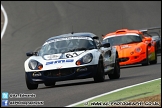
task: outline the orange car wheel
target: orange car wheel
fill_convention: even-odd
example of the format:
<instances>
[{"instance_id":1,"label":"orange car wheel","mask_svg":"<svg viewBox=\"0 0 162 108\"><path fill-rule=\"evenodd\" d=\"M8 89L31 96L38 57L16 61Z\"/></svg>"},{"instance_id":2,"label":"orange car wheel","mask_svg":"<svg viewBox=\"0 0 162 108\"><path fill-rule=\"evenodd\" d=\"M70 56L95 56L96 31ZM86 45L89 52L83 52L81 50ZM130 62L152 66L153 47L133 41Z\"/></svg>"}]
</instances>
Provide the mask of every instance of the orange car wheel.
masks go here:
<instances>
[{"instance_id":1,"label":"orange car wheel","mask_svg":"<svg viewBox=\"0 0 162 108\"><path fill-rule=\"evenodd\" d=\"M148 52L148 46L146 49L146 58L145 63L142 64L142 66L146 66L149 65Z\"/></svg>"},{"instance_id":2,"label":"orange car wheel","mask_svg":"<svg viewBox=\"0 0 162 108\"><path fill-rule=\"evenodd\" d=\"M155 50L155 60L151 61L150 60L150 64L157 64L157 50ZM156 49L156 46L155 47Z\"/></svg>"}]
</instances>

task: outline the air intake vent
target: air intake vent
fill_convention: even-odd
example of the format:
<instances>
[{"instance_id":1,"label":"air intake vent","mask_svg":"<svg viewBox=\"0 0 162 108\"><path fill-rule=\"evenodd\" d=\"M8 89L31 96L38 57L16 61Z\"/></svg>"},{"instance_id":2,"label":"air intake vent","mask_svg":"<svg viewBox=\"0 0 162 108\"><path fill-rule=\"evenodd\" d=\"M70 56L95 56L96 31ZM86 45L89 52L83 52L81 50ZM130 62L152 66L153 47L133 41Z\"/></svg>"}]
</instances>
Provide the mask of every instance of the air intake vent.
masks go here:
<instances>
[{"instance_id":1,"label":"air intake vent","mask_svg":"<svg viewBox=\"0 0 162 108\"><path fill-rule=\"evenodd\" d=\"M127 29L120 29L122 30L117 30L116 33L125 33L129 30Z\"/></svg>"}]
</instances>

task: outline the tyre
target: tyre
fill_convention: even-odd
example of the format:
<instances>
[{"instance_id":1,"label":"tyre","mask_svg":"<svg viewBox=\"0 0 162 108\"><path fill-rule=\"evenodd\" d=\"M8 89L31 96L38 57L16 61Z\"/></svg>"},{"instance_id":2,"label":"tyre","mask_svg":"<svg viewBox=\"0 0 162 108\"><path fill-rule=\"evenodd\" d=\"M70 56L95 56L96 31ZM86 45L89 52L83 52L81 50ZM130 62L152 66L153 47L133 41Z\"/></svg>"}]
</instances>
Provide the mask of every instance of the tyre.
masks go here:
<instances>
[{"instance_id":1,"label":"tyre","mask_svg":"<svg viewBox=\"0 0 162 108\"><path fill-rule=\"evenodd\" d=\"M151 61L150 60L150 64L157 64L157 48L155 51L155 60Z\"/></svg>"},{"instance_id":2,"label":"tyre","mask_svg":"<svg viewBox=\"0 0 162 108\"><path fill-rule=\"evenodd\" d=\"M108 74L108 77L111 79L119 79L120 77L120 67L119 62L116 58L115 63L114 69L113 72L114 70L113 74Z\"/></svg>"},{"instance_id":3,"label":"tyre","mask_svg":"<svg viewBox=\"0 0 162 108\"><path fill-rule=\"evenodd\" d=\"M57 82L47 82L49 83L44 83L45 86L55 86L55 83Z\"/></svg>"},{"instance_id":4,"label":"tyre","mask_svg":"<svg viewBox=\"0 0 162 108\"><path fill-rule=\"evenodd\" d=\"M146 66L149 65L148 52L148 48L146 48L146 59L144 63L142 63L142 66Z\"/></svg>"},{"instance_id":5,"label":"tyre","mask_svg":"<svg viewBox=\"0 0 162 108\"><path fill-rule=\"evenodd\" d=\"M158 41L156 45L156 49L157 53L160 53L161 51L160 41Z\"/></svg>"},{"instance_id":6,"label":"tyre","mask_svg":"<svg viewBox=\"0 0 162 108\"><path fill-rule=\"evenodd\" d=\"M37 89L38 88L38 84L34 84L30 83L26 74L25 73L26 84L28 89L30 90Z\"/></svg>"},{"instance_id":7,"label":"tyre","mask_svg":"<svg viewBox=\"0 0 162 108\"><path fill-rule=\"evenodd\" d=\"M97 72L95 76L94 77L94 81L97 82L104 82L105 80L105 76L104 69L103 62L104 61L100 60L97 67Z\"/></svg>"}]
</instances>

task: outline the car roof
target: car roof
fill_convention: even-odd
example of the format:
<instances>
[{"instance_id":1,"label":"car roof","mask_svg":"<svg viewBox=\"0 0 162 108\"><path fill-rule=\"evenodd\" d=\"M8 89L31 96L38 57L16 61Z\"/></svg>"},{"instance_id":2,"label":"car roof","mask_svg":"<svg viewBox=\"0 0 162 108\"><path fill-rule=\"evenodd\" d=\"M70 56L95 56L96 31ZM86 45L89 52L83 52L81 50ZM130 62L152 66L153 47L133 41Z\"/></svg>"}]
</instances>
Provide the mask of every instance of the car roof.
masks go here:
<instances>
[{"instance_id":1,"label":"car roof","mask_svg":"<svg viewBox=\"0 0 162 108\"><path fill-rule=\"evenodd\" d=\"M118 37L121 33L121 35L124 34L125 34L125 35L129 33L138 34L144 34L142 32L138 30L134 30L124 29L120 29L114 32L109 33L103 36L102 38L106 38L106 37L114 35L114 36L118 35Z\"/></svg>"},{"instance_id":2,"label":"car roof","mask_svg":"<svg viewBox=\"0 0 162 108\"><path fill-rule=\"evenodd\" d=\"M54 39L62 38L74 36L75 37L76 35L76 37L80 36L87 37L92 37L90 38L98 37L96 35L90 32L80 32L78 33L69 33L56 36L54 36L46 40L46 42Z\"/></svg>"}]
</instances>

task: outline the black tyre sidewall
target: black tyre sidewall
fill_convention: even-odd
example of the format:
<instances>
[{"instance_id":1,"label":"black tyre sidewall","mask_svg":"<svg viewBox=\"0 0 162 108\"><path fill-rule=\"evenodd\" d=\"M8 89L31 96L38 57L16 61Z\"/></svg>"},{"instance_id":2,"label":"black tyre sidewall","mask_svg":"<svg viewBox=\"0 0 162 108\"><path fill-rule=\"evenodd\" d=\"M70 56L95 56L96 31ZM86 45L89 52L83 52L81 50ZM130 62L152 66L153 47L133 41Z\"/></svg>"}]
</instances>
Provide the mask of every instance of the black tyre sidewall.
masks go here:
<instances>
[{"instance_id":1,"label":"black tyre sidewall","mask_svg":"<svg viewBox=\"0 0 162 108\"><path fill-rule=\"evenodd\" d=\"M98 64L96 75L94 77L94 81L97 82L103 82L105 80L105 76L104 71L103 62L100 60Z\"/></svg>"},{"instance_id":2,"label":"black tyre sidewall","mask_svg":"<svg viewBox=\"0 0 162 108\"><path fill-rule=\"evenodd\" d=\"M28 81L28 77L27 76L25 72L25 74L26 84L28 89L30 90L35 89L39 88L38 87L38 84L32 84Z\"/></svg>"}]
</instances>

